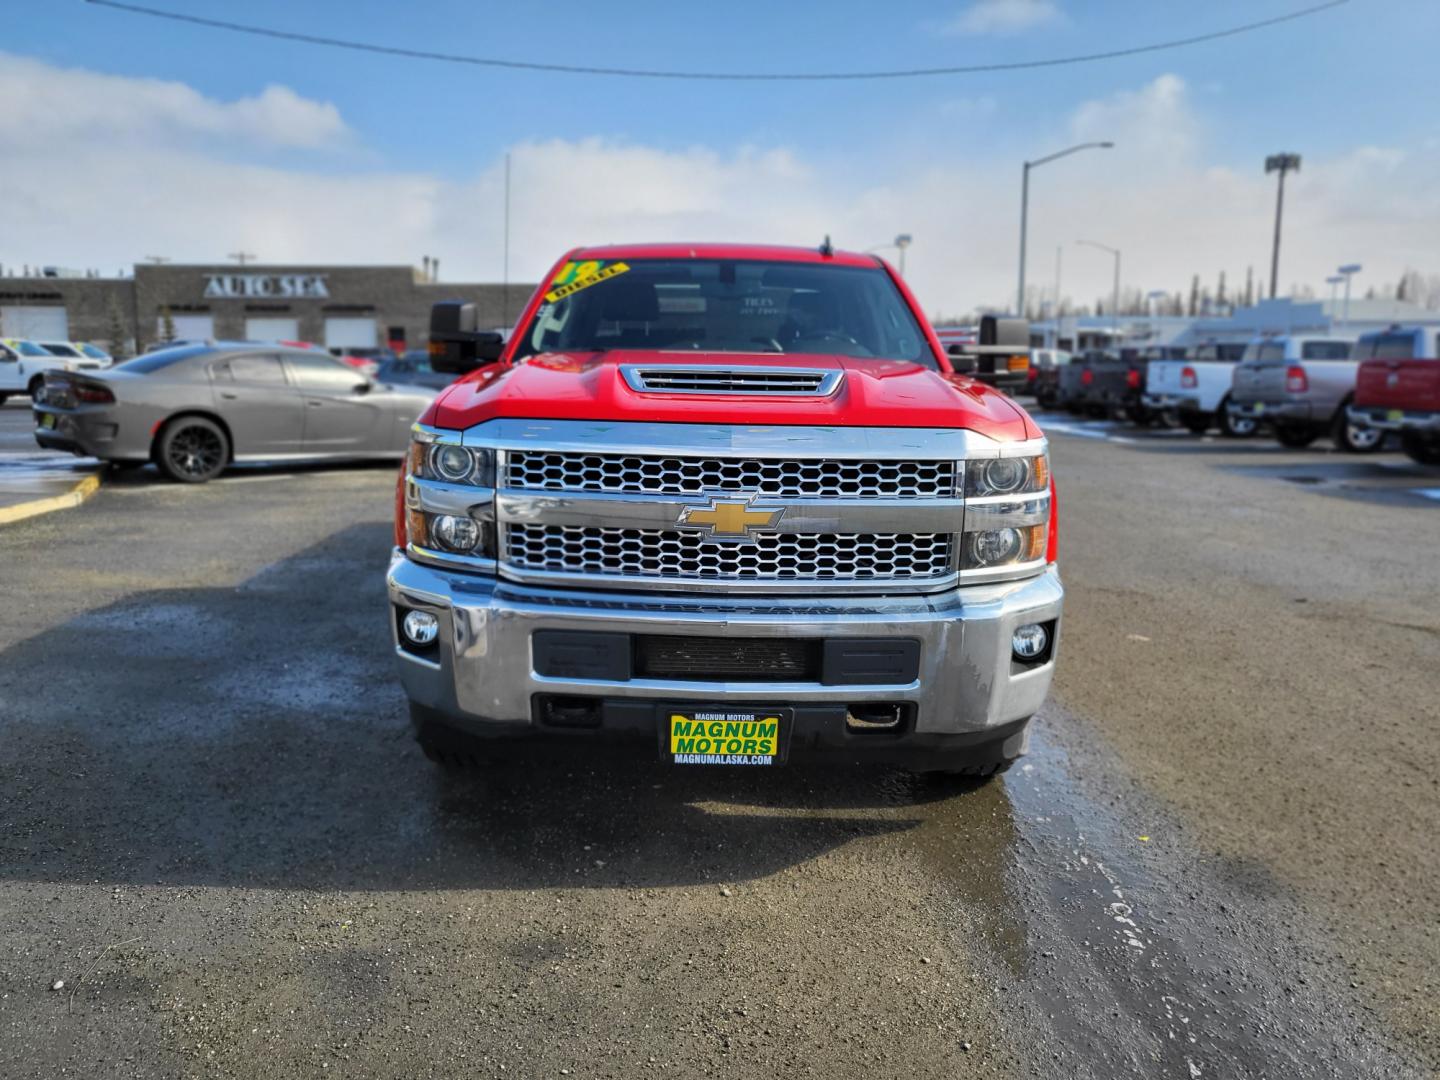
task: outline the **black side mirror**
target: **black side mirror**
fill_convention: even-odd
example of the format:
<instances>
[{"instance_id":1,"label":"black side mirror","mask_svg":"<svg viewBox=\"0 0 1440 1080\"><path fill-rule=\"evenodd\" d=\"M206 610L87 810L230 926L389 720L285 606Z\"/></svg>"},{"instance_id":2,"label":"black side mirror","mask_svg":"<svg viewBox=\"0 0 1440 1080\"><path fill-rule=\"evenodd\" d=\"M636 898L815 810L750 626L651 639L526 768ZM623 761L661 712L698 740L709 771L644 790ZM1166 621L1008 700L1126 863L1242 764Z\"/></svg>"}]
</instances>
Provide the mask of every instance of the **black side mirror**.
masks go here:
<instances>
[{"instance_id":1,"label":"black side mirror","mask_svg":"<svg viewBox=\"0 0 1440 1080\"><path fill-rule=\"evenodd\" d=\"M460 301L440 301L432 306L430 325L429 355L432 369L445 374L465 374L484 364L496 362L504 351L504 335L491 331L477 331L477 316L474 303Z\"/></svg>"},{"instance_id":2,"label":"black side mirror","mask_svg":"<svg viewBox=\"0 0 1440 1080\"><path fill-rule=\"evenodd\" d=\"M1028 320L1021 318L1008 318L991 315L986 315L981 318L977 344L981 346L992 346L1002 349L1028 350L1030 346L1030 330Z\"/></svg>"},{"instance_id":3,"label":"black side mirror","mask_svg":"<svg viewBox=\"0 0 1440 1080\"><path fill-rule=\"evenodd\" d=\"M952 370L958 374L973 374L977 368L978 361L975 355L967 351L965 345L953 344L948 347L947 352Z\"/></svg>"}]
</instances>

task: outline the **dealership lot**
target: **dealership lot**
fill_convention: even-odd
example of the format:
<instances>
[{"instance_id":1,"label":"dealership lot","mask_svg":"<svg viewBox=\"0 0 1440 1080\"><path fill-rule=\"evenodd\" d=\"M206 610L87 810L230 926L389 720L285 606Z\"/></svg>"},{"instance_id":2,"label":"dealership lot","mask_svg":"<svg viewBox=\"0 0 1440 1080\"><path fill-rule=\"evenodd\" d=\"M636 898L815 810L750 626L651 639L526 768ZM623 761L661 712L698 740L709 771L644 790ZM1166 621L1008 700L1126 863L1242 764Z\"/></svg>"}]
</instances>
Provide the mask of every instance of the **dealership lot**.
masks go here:
<instances>
[{"instance_id":1,"label":"dealership lot","mask_svg":"<svg viewBox=\"0 0 1440 1080\"><path fill-rule=\"evenodd\" d=\"M0 529L7 597L0 632L0 908L18 915L0 929L0 1074L435 1075L954 1074L957 1050L976 1075L1417 1076L1439 1064L1434 837L1440 826L1433 673L1440 658L1433 580L1440 505L1414 491L1437 483L1392 453L1369 459L1057 422L1052 427L1070 600L1055 698L1027 761L992 784L944 787L891 771L679 772L629 755L518 757L477 778L445 779L415 749L392 668L382 588L394 468L247 469L200 488L163 484L152 470L112 477L86 506ZM26 417L6 407L0 439Z\"/></svg>"}]
</instances>

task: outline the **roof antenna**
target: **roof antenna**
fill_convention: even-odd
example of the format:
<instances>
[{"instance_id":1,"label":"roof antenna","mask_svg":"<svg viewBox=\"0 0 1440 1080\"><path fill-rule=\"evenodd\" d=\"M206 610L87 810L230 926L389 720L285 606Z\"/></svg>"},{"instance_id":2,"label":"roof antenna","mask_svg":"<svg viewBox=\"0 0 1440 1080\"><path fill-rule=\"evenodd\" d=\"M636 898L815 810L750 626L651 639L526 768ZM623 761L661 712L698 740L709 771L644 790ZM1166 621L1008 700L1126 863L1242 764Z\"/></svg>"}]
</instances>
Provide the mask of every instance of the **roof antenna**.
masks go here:
<instances>
[{"instance_id":1,"label":"roof antenna","mask_svg":"<svg viewBox=\"0 0 1440 1080\"><path fill-rule=\"evenodd\" d=\"M827 234L819 248L819 253L825 257L830 257L834 255L834 250L830 235Z\"/></svg>"}]
</instances>

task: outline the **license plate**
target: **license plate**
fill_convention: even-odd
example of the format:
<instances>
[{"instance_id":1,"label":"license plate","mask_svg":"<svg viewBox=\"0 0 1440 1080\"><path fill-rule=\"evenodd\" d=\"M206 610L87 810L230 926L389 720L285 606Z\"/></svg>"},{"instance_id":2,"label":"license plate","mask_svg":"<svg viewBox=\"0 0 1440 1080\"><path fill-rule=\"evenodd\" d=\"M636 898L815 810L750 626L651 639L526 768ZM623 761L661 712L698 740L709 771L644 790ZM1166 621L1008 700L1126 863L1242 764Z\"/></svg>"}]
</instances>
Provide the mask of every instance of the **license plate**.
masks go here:
<instances>
[{"instance_id":1,"label":"license plate","mask_svg":"<svg viewBox=\"0 0 1440 1080\"><path fill-rule=\"evenodd\" d=\"M769 766L783 763L788 740L791 717L790 709L668 708L662 710L663 723L661 729L663 755L677 765L733 765Z\"/></svg>"},{"instance_id":2,"label":"license plate","mask_svg":"<svg viewBox=\"0 0 1440 1080\"><path fill-rule=\"evenodd\" d=\"M53 429L55 425L55 414L47 413L41 415L40 422L40 428Z\"/></svg>"},{"instance_id":3,"label":"license plate","mask_svg":"<svg viewBox=\"0 0 1440 1080\"><path fill-rule=\"evenodd\" d=\"M1400 422L1403 418L1403 410L1395 409L1387 410L1386 416L1388 421L1393 422Z\"/></svg>"}]
</instances>

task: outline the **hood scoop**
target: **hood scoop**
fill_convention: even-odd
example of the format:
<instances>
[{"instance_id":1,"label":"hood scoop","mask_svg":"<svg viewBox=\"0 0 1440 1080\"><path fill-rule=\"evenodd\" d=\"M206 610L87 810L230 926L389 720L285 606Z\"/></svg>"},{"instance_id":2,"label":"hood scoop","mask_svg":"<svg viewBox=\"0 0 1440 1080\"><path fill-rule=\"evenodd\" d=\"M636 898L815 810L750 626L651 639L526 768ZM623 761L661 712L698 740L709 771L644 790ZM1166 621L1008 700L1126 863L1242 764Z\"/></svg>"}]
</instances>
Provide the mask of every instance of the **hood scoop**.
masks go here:
<instances>
[{"instance_id":1,"label":"hood scoop","mask_svg":"<svg viewBox=\"0 0 1440 1080\"><path fill-rule=\"evenodd\" d=\"M844 371L837 369L784 367L761 364L740 366L676 364L672 365L621 365L619 371L630 389L638 393L789 396L794 397L828 397L837 390L844 378Z\"/></svg>"}]
</instances>

